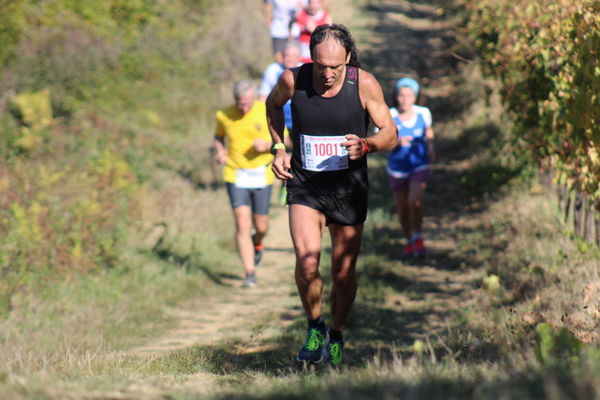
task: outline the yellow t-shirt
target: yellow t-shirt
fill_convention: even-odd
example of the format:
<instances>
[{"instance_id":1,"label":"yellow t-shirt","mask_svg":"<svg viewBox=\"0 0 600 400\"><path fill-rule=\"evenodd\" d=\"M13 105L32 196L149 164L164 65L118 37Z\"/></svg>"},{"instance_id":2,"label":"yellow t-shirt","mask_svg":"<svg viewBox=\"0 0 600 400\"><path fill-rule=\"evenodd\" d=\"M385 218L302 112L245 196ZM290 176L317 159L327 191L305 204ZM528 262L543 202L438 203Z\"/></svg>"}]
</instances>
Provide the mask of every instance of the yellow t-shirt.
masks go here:
<instances>
[{"instance_id":1,"label":"yellow t-shirt","mask_svg":"<svg viewBox=\"0 0 600 400\"><path fill-rule=\"evenodd\" d=\"M271 169L271 164L273 160L273 156L270 152L262 153L256 151L253 146L254 140L260 138L271 143L271 138L267 124L265 102L255 101L249 112L242 116L235 105L223 108L216 113L216 136L225 138L225 143L228 153L227 161L223 168L224 180L229 183L235 183L238 178L238 169L254 169L262 166L266 166L266 185L274 184L274 175Z\"/></svg>"}]
</instances>

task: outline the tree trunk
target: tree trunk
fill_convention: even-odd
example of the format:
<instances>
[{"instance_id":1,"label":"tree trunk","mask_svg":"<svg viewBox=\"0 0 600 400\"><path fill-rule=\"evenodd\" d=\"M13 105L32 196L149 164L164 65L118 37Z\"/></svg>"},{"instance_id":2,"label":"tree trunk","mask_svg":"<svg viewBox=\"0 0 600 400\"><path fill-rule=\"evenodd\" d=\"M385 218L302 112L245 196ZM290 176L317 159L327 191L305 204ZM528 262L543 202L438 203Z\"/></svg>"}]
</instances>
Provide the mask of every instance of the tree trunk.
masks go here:
<instances>
[{"instance_id":1,"label":"tree trunk","mask_svg":"<svg viewBox=\"0 0 600 400\"><path fill-rule=\"evenodd\" d=\"M574 232L576 237L582 237L583 213L584 208L583 205L583 195L577 189L575 191L573 220L574 224Z\"/></svg>"},{"instance_id":2,"label":"tree trunk","mask_svg":"<svg viewBox=\"0 0 600 400\"><path fill-rule=\"evenodd\" d=\"M583 237L586 242L590 244L594 242L594 237L593 233L594 231L592 223L593 223L593 209L589 200L589 197L586 195L583 202Z\"/></svg>"},{"instance_id":3,"label":"tree trunk","mask_svg":"<svg viewBox=\"0 0 600 400\"><path fill-rule=\"evenodd\" d=\"M564 220L564 224L568 223L571 205L571 192L567 186L568 185L564 185L563 187L562 185L561 193L563 201L563 210L560 210L563 212Z\"/></svg>"},{"instance_id":4,"label":"tree trunk","mask_svg":"<svg viewBox=\"0 0 600 400\"><path fill-rule=\"evenodd\" d=\"M596 245L600 247L600 199L596 199L594 204L592 206L593 223L595 232L595 241Z\"/></svg>"},{"instance_id":5,"label":"tree trunk","mask_svg":"<svg viewBox=\"0 0 600 400\"><path fill-rule=\"evenodd\" d=\"M600 217L599 217L596 215L594 219L595 223L595 237L596 245L600 246Z\"/></svg>"},{"instance_id":6,"label":"tree trunk","mask_svg":"<svg viewBox=\"0 0 600 400\"><path fill-rule=\"evenodd\" d=\"M548 193L552 193L554 192L553 188L552 179L552 172L551 168L542 166L539 170L540 178L540 184L545 188L547 195Z\"/></svg>"}]
</instances>

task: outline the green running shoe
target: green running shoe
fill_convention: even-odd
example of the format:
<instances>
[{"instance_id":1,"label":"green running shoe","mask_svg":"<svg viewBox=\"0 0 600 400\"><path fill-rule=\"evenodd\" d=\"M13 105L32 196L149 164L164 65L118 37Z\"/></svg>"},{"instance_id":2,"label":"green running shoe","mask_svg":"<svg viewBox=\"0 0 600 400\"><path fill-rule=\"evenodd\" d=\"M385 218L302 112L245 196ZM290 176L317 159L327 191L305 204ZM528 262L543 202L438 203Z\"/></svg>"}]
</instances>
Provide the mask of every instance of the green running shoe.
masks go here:
<instances>
[{"instance_id":1,"label":"green running shoe","mask_svg":"<svg viewBox=\"0 0 600 400\"><path fill-rule=\"evenodd\" d=\"M306 340L297 357L296 356L297 361L305 361L315 363L319 363L323 361L323 350L327 344L329 337L327 329L308 328Z\"/></svg>"},{"instance_id":2,"label":"green running shoe","mask_svg":"<svg viewBox=\"0 0 600 400\"><path fill-rule=\"evenodd\" d=\"M329 362L335 366L339 366L342 361L342 350L345 344L341 341L329 341L325 348L325 362Z\"/></svg>"}]
</instances>

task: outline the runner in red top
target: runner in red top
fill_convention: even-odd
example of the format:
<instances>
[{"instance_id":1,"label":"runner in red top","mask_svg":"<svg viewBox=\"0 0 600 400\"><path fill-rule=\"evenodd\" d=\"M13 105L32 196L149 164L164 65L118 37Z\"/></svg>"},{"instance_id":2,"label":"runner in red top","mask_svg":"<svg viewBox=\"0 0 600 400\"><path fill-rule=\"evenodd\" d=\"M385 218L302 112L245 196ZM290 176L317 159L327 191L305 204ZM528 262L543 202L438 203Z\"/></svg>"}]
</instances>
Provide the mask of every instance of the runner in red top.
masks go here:
<instances>
[{"instance_id":1,"label":"runner in red top","mask_svg":"<svg viewBox=\"0 0 600 400\"><path fill-rule=\"evenodd\" d=\"M332 18L330 14L324 6L324 0L309 0L307 6L296 14L296 22L300 30L299 40L301 44L301 62L306 63L311 62L310 50L309 47L311 34L319 25L332 24Z\"/></svg>"}]
</instances>

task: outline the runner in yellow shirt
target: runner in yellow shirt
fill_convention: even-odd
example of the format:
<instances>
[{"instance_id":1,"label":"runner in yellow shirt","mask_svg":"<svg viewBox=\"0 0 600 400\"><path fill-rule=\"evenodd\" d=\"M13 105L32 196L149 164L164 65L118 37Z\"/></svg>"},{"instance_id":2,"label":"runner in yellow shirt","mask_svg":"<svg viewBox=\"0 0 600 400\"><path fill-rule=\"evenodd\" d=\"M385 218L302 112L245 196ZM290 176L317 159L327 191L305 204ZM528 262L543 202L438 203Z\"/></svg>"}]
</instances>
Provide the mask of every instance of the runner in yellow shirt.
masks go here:
<instances>
[{"instance_id":1,"label":"runner in yellow shirt","mask_svg":"<svg viewBox=\"0 0 600 400\"><path fill-rule=\"evenodd\" d=\"M268 229L268 217L272 185L274 181L274 175L270 167L274 156L270 153L271 139L267 124L265 103L256 100L256 89L254 83L248 80L240 80L233 85L234 104L216 112L216 127L214 143L216 161L223 165L223 172L236 224L236 243L246 274L242 287L254 287L257 283L255 268L261 261L264 247L263 239ZM253 226L255 233L251 235Z\"/></svg>"}]
</instances>

